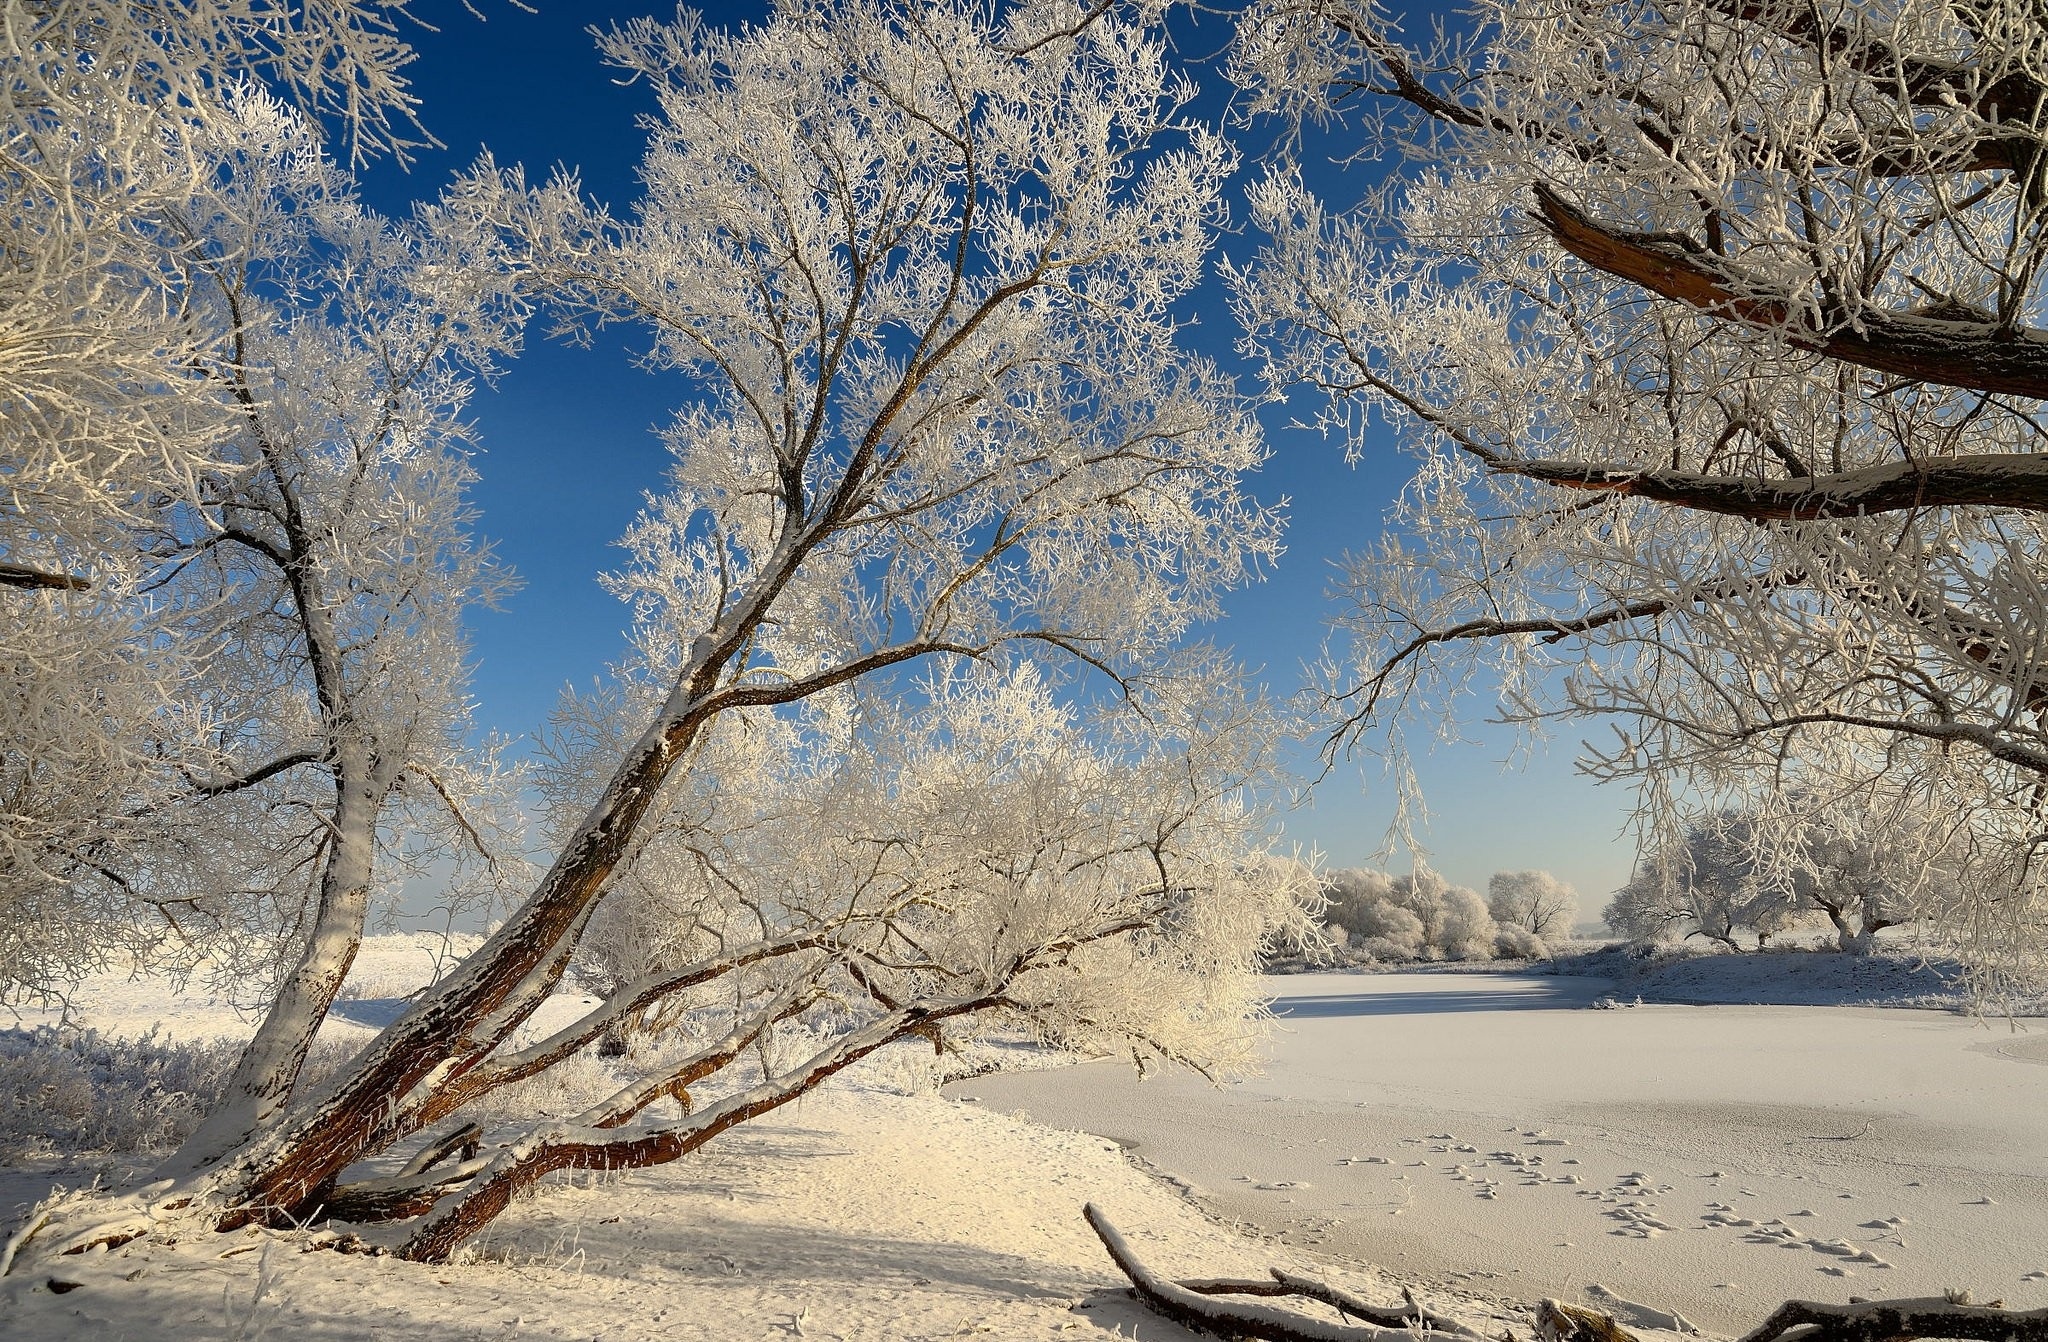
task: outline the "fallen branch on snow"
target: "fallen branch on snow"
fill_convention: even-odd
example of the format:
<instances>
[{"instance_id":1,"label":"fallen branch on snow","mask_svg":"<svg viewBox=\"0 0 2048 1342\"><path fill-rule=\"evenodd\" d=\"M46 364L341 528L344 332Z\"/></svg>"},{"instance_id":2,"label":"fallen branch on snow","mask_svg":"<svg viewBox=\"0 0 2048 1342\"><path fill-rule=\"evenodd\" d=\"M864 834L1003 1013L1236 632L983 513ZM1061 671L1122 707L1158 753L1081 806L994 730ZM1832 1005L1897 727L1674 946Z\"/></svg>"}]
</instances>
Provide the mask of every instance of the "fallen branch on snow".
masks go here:
<instances>
[{"instance_id":1,"label":"fallen branch on snow","mask_svg":"<svg viewBox=\"0 0 2048 1342\"><path fill-rule=\"evenodd\" d=\"M1410 1329L1416 1325L1475 1340L1483 1336L1466 1326L1419 1309L1408 1312L1372 1305L1328 1285L1275 1271L1273 1281L1220 1279L1177 1282L1162 1278L1147 1268L1101 1210L1091 1203L1084 1206L1084 1215L1111 1257L1149 1307L1164 1316L1196 1330L1231 1337L1255 1338L1267 1342L1410 1342ZM1300 1296L1321 1301L1347 1315L1368 1321L1358 1325L1317 1320L1265 1305L1217 1300L1215 1296L1231 1294L1266 1296Z\"/></svg>"},{"instance_id":2,"label":"fallen branch on snow","mask_svg":"<svg viewBox=\"0 0 2048 1342\"><path fill-rule=\"evenodd\" d=\"M1977 1342L2048 1342L2048 1309L2015 1312L1993 1305L1980 1306L1942 1298L1918 1298L1838 1304L1801 1301L1787 1301L1740 1342L1774 1342L1793 1334L1799 1342L1893 1342L1898 1339L1941 1338Z\"/></svg>"},{"instance_id":3,"label":"fallen branch on snow","mask_svg":"<svg viewBox=\"0 0 2048 1342\"><path fill-rule=\"evenodd\" d=\"M1421 1308L1406 1292L1409 1309L1375 1306L1330 1285L1272 1269L1272 1280L1199 1279L1173 1282L1150 1270L1097 1206L1086 1204L1083 1214L1111 1257L1147 1305L1165 1317L1204 1333L1274 1342L1409 1342L1416 1330L1485 1342L1484 1335L1455 1320ZM2020 1311L1971 1304L1963 1298L1920 1298L1838 1304L1788 1300L1738 1342L1906 1342L1926 1338L1956 1339L1960 1342L2048 1342L2048 1309ZM1535 1311L1535 1333L1540 1342L1641 1342L1608 1314L1546 1298ZM1224 1295L1299 1297L1320 1301L1363 1323L1331 1323L1263 1305L1217 1300Z\"/></svg>"}]
</instances>

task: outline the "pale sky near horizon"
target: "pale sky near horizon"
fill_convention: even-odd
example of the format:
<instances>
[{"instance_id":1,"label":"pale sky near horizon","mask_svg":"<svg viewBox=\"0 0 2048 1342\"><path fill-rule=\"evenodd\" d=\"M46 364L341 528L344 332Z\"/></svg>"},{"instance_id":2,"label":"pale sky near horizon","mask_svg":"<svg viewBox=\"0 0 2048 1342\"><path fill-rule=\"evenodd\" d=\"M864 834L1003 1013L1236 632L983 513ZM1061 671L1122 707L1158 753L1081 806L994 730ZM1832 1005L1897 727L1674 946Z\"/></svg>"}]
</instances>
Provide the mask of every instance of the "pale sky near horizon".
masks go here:
<instances>
[{"instance_id":1,"label":"pale sky near horizon","mask_svg":"<svg viewBox=\"0 0 2048 1342\"><path fill-rule=\"evenodd\" d=\"M588 684L622 648L627 611L597 586L596 575L623 557L612 546L666 466L655 432L688 391L678 378L645 373L630 362L631 336L587 350L566 347L535 326L524 354L470 403L480 442L479 528L525 583L502 608L472 617L481 724L515 738L538 730L565 682ZM425 125L447 148L422 153L409 173L381 163L366 174L366 196L387 211L432 194L487 146L501 165L522 164L536 180L560 164L577 169L586 191L624 214L636 194L634 172L643 141L631 123L652 101L601 65L585 28L648 13L646 4L539 0L534 14L499 0L481 0L482 23L449 5L440 30L408 33L421 55L411 69ZM1440 747L1417 762L1433 817L1423 836L1433 865L1455 882L1481 888L1496 869L1545 868L1579 889L1584 917L1595 916L1633 863L1633 845L1622 833L1629 796L1615 787L1598 788L1571 769L1577 736L1539 743L1524 766L1503 771L1516 737L1481 723L1491 706L1474 700L1469 744ZM1325 637L1333 560L1372 543L1407 468L1390 437L1354 469L1334 442L1288 426L1287 407L1269 407L1265 417L1275 456L1251 487L1261 499L1289 498L1288 550L1273 574L1230 597L1226 617L1203 635L1235 650L1278 695L1298 690ZM1289 840L1319 849L1332 866L1369 864L1394 812L1393 790L1373 759L1339 760L1284 823ZM1203 302L1196 344L1253 380L1228 347L1234 332L1221 302ZM759 7L711 5L704 12L711 23L759 12ZM1242 258L1256 243L1243 235L1223 238L1220 253ZM1320 771L1315 741L1296 752L1305 778ZM1212 17L1203 49L1220 48L1225 29ZM1432 725L1412 723L1410 740L1428 740Z\"/></svg>"}]
</instances>

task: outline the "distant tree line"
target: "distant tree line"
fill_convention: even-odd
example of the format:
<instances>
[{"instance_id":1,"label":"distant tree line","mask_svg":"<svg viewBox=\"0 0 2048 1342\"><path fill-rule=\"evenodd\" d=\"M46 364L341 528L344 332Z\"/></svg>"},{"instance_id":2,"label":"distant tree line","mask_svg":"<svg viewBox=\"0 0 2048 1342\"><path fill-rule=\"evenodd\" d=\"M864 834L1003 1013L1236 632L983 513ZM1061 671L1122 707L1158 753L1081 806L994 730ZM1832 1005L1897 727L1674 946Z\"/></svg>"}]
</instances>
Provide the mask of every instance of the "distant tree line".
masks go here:
<instances>
[{"instance_id":1,"label":"distant tree line","mask_svg":"<svg viewBox=\"0 0 2048 1342\"><path fill-rule=\"evenodd\" d=\"M1453 885L1429 868L1420 866L1411 874L1398 876L1363 868L1334 869L1324 874L1322 888L1328 901L1324 921L1339 960L1379 962L1460 961L1547 957L1559 943L1570 939L1579 899L1572 887L1544 871L1501 871L1492 876L1485 897L1467 887Z\"/></svg>"}]
</instances>

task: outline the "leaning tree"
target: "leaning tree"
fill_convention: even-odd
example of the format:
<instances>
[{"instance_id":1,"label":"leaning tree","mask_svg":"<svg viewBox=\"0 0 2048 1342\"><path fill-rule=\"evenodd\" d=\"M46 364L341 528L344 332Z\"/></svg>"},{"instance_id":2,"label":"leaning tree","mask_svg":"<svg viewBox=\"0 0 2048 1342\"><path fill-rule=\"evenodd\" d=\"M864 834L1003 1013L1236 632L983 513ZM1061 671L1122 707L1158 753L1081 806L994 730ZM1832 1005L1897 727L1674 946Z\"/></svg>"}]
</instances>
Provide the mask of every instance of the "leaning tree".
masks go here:
<instances>
[{"instance_id":1,"label":"leaning tree","mask_svg":"<svg viewBox=\"0 0 2048 1342\"><path fill-rule=\"evenodd\" d=\"M461 183L442 225L575 331L618 321L647 333L646 364L673 373L684 402L667 434L675 472L630 536L636 560L617 580L642 629L637 722L591 772L586 805L528 895L483 946L298 1107L257 1131L209 1129L127 1202L64 1212L38 1243L60 1250L133 1238L167 1217L227 1229L320 1216L420 1217L402 1251L439 1259L547 1171L674 1160L888 1044L990 1011L1036 1016L1064 999L1066 978L1111 962L1157 989L1087 1014L1093 1032L1199 1060L1203 1049L1149 1032L1174 1013L1205 1026L1188 1039L1229 1039L1241 998L1207 989L1221 960L1201 938L1227 921L1247 935L1292 900L1293 867L1175 855L1206 824L1224 822L1244 773L1185 762L1225 695L1179 693L1158 659L1277 547L1278 519L1239 488L1265 452L1256 424L1229 380L1183 346L1174 305L1200 279L1235 154L1183 110L1190 93L1152 37L1108 20L1071 34L975 6L788 3L754 29L714 32L693 19L629 24L605 40L609 57L658 93L640 205L624 220L584 201L572 179L535 188L487 163ZM917 662L1016 664L1029 653L1105 674L1182 744L1180 765L1154 764L1200 799L1093 816L1102 829L1042 856L1071 864L1071 902L1033 912L1052 878L996 854L1000 873L797 892L767 867L734 894L759 919L711 918L695 960L657 965L545 1040L520 1029L556 989L606 900L640 861L677 861L668 833L728 735ZM697 1028L629 1087L579 1117L448 1166L461 1107L570 1058L623 1021L672 1005ZM340 1184L342 1170L413 1141L422 1149L373 1187ZM820 1032L812 1050L758 1050L766 1030L800 1026ZM711 1099L691 1090L753 1049L757 1067ZM890 863L924 857L878 842Z\"/></svg>"},{"instance_id":2,"label":"leaning tree","mask_svg":"<svg viewBox=\"0 0 2048 1342\"><path fill-rule=\"evenodd\" d=\"M2048 390L2040 317L2044 252L2039 115L2048 37L2026 4L1815 5L1713 0L1643 6L1486 4L1471 29L1411 48L1378 8L1336 1L1261 6L1247 17L1238 69L1260 98L1306 119L1369 103L1373 146L1399 148L1409 162L1356 209L1332 209L1294 171L1275 170L1254 192L1268 247L1234 274L1247 349L1264 359L1274 385L1320 391L1320 422L1361 452L1380 421L1396 424L1421 463L1388 540L1350 567L1355 662L1333 685L1346 737L1405 716L1449 716L1474 678L1498 678L1507 715L1530 724L1560 718L1612 728L1584 757L1595 776L1631 778L1667 840L1700 815L1777 790L1962 818L1972 830L1974 908L1953 910L1985 963L2026 964L2042 946L2035 865L2048 752L2041 669L2044 482L2037 402Z\"/></svg>"}]
</instances>

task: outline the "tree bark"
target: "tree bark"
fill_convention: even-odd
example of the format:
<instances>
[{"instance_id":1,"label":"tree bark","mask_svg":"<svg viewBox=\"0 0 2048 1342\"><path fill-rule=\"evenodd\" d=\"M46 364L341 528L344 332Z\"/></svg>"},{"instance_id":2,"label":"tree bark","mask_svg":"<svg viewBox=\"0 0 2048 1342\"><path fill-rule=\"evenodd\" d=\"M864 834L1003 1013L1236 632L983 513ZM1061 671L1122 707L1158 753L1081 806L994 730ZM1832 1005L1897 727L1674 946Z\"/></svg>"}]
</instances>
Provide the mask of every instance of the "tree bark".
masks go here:
<instances>
[{"instance_id":1,"label":"tree bark","mask_svg":"<svg viewBox=\"0 0 2048 1342\"><path fill-rule=\"evenodd\" d=\"M197 1131L154 1173L156 1178L182 1178L210 1166L277 1122L290 1104L306 1055L360 949L372 883L377 828L385 788L360 744L336 752L337 786L328 847L320 885L315 925L298 962L243 1053L223 1095Z\"/></svg>"},{"instance_id":2,"label":"tree bark","mask_svg":"<svg viewBox=\"0 0 2048 1342\"><path fill-rule=\"evenodd\" d=\"M447 1207L430 1218L399 1250L401 1256L415 1261L440 1262L501 1212L515 1194L551 1173L565 1169L617 1170L666 1164L691 1153L733 1127L787 1104L854 1062L936 1020L970 1014L999 1004L998 997L978 997L933 1007L899 1010L838 1041L795 1074L754 1087L671 1124L622 1132L604 1126L564 1125L537 1133L506 1149Z\"/></svg>"},{"instance_id":3,"label":"tree bark","mask_svg":"<svg viewBox=\"0 0 2048 1342\"><path fill-rule=\"evenodd\" d=\"M1912 380L2033 398L2048 397L2048 338L2033 330L2000 331L1993 324L1939 319L1873 308L1857 311L1854 324L1822 311L1812 321L1802 315L1813 303L1783 292L1688 238L1630 232L1597 223L1551 188L1537 184L1538 222L1568 251L1596 269L1709 314L1783 333L1789 344L1844 362Z\"/></svg>"},{"instance_id":4,"label":"tree bark","mask_svg":"<svg viewBox=\"0 0 2048 1342\"><path fill-rule=\"evenodd\" d=\"M93 585L89 579L77 575L40 570L16 564L0 563L0 585L35 590L88 590Z\"/></svg>"},{"instance_id":5,"label":"tree bark","mask_svg":"<svg viewBox=\"0 0 2048 1342\"><path fill-rule=\"evenodd\" d=\"M628 754L582 827L527 901L457 972L423 994L313 1105L225 1157L192 1193L222 1200L221 1230L290 1217L313 1200L338 1172L368 1150L375 1140L402 1137L389 1123L423 1082L443 1082L475 1065L544 999L566 969L570 947L673 764L688 746L703 720L698 712L664 712ZM698 665L706 685L711 672ZM685 685L671 699L684 698Z\"/></svg>"}]
</instances>

